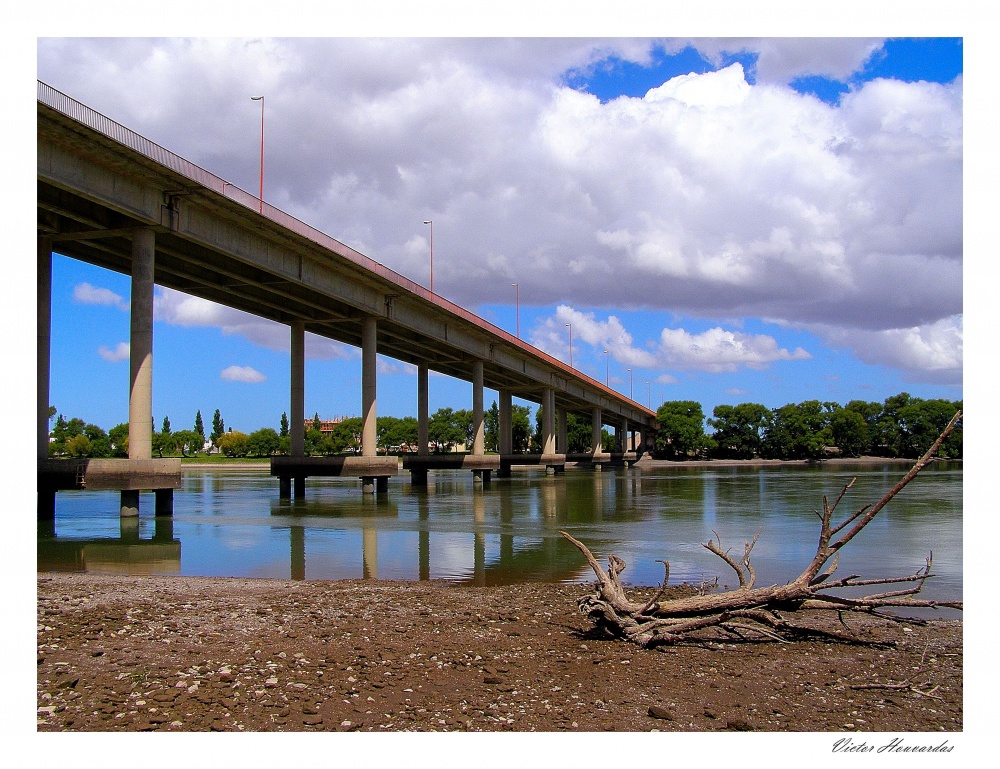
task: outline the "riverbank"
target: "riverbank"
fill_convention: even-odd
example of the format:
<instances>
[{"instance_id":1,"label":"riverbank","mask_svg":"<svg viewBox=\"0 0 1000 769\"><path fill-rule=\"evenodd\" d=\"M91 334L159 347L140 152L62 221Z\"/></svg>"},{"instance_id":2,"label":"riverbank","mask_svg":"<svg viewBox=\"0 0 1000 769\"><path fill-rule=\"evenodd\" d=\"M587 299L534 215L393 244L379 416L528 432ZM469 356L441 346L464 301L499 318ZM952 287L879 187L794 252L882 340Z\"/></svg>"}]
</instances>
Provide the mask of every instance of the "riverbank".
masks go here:
<instances>
[{"instance_id":1,"label":"riverbank","mask_svg":"<svg viewBox=\"0 0 1000 769\"><path fill-rule=\"evenodd\" d=\"M46 572L37 577L37 730L42 731L366 731L513 731L836 732L957 732L963 729L962 622L934 622L921 626L873 626L852 618L847 621L865 639L892 642L892 647L820 643L713 643L649 650L596 636L575 603L589 585L533 584L479 588L433 582L325 581L175 577L132 577Z\"/></svg>"}]
</instances>

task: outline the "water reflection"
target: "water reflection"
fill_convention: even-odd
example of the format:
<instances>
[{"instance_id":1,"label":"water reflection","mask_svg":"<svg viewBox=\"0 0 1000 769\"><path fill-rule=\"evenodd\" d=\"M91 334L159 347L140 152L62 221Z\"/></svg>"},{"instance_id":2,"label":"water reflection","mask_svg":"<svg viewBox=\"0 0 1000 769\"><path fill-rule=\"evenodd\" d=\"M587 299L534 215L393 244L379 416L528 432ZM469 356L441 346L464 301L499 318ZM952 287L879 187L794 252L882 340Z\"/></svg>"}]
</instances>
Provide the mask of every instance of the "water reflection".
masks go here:
<instances>
[{"instance_id":1,"label":"water reflection","mask_svg":"<svg viewBox=\"0 0 1000 769\"><path fill-rule=\"evenodd\" d=\"M875 500L906 471L899 465L750 468L734 467L603 471L570 470L554 477L528 469L482 487L463 471L432 472L427 487L412 487L405 476L393 479L387 495L363 495L355 482L338 479L309 481L305 498L280 500L275 480L259 470L185 470L182 488L175 494L173 518L119 519L115 492L60 492L54 522L38 524L39 569L112 570L119 572L316 579L446 580L481 585L534 581L589 581L592 575L578 552L558 534L563 529L586 542L602 561L612 552L630 564L623 577L636 584L655 584L662 578L660 559L670 560L672 581L731 580L719 560L701 546L712 536L736 550L762 526L764 530L754 552L759 584L781 583L796 576L815 551L819 527L815 511L855 475L858 481L841 510L845 514ZM885 510L841 555L841 573L886 576L913 573L933 548L936 578L924 589L929 598L961 598L962 546L962 464L941 462L930 467Z\"/></svg>"}]
</instances>

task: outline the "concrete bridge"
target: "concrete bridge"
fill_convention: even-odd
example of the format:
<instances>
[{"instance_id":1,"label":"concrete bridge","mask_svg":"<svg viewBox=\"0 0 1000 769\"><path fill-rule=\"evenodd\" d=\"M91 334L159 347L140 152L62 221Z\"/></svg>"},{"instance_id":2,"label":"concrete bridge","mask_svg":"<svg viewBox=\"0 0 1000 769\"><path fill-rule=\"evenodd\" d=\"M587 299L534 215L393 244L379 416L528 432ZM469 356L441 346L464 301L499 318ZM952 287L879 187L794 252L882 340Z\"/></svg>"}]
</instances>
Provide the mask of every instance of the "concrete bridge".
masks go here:
<instances>
[{"instance_id":1,"label":"concrete bridge","mask_svg":"<svg viewBox=\"0 0 1000 769\"><path fill-rule=\"evenodd\" d=\"M123 516L138 515L139 489L156 490L158 511L168 511L181 474L177 460L152 460L153 283L288 325L291 349L289 407L291 454L271 462L282 496L301 496L308 476L339 475L361 478L364 491L381 491L398 469L397 458L376 456L377 353L417 367L419 451L410 470L416 483L425 482L427 470L448 466L428 453L428 374L429 370L471 382L475 435L465 466L481 480L525 461L542 462L552 470L566 463L566 413L591 419L595 467L613 456L600 453L602 425L614 426L620 456L637 445L625 438L638 432L643 447L655 422L655 413L423 287L40 82L37 108L38 314L38 488L40 517L52 517L57 489L117 486ZM47 460L51 308L51 257L52 251L131 276L129 459L87 463ZM360 457L320 458L304 456L304 341L305 331L362 348L362 384L359 400L364 427ZM542 457L512 454L512 397L543 405ZM500 455L485 454L483 390L487 387L498 391Z\"/></svg>"}]
</instances>

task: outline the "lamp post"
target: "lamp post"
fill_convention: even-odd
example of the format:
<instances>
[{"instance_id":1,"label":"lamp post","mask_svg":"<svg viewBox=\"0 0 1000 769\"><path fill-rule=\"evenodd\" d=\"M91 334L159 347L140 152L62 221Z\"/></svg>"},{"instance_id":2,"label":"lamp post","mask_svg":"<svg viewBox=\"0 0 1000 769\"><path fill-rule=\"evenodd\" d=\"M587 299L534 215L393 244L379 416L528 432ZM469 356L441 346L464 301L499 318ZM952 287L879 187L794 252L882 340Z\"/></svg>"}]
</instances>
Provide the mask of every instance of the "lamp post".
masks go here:
<instances>
[{"instance_id":1,"label":"lamp post","mask_svg":"<svg viewBox=\"0 0 1000 769\"><path fill-rule=\"evenodd\" d=\"M513 283L511 284L515 289L516 315L516 334L517 338L520 338L519 323L519 283Z\"/></svg>"},{"instance_id":2,"label":"lamp post","mask_svg":"<svg viewBox=\"0 0 1000 769\"><path fill-rule=\"evenodd\" d=\"M573 367L573 353L572 330L572 326L569 322L564 325L569 329L569 364L572 369Z\"/></svg>"},{"instance_id":3,"label":"lamp post","mask_svg":"<svg viewBox=\"0 0 1000 769\"><path fill-rule=\"evenodd\" d=\"M647 408L651 408L651 385L649 380L646 381L647 387Z\"/></svg>"},{"instance_id":4,"label":"lamp post","mask_svg":"<svg viewBox=\"0 0 1000 769\"><path fill-rule=\"evenodd\" d=\"M627 370L629 374L630 384L630 399L634 401L633 394L633 380L632 369L628 368Z\"/></svg>"},{"instance_id":5,"label":"lamp post","mask_svg":"<svg viewBox=\"0 0 1000 769\"><path fill-rule=\"evenodd\" d=\"M611 359L608 355L608 351L604 350L604 387L611 387Z\"/></svg>"},{"instance_id":6,"label":"lamp post","mask_svg":"<svg viewBox=\"0 0 1000 769\"><path fill-rule=\"evenodd\" d=\"M259 212L262 213L263 207L263 190L264 168L264 95L260 96L252 96L251 99L255 101L260 101L261 105L261 127L259 179Z\"/></svg>"},{"instance_id":7,"label":"lamp post","mask_svg":"<svg viewBox=\"0 0 1000 769\"><path fill-rule=\"evenodd\" d=\"M422 223L426 225L430 225L430 290L432 294L434 291L433 259L434 248L433 247L433 220L426 220Z\"/></svg>"}]
</instances>

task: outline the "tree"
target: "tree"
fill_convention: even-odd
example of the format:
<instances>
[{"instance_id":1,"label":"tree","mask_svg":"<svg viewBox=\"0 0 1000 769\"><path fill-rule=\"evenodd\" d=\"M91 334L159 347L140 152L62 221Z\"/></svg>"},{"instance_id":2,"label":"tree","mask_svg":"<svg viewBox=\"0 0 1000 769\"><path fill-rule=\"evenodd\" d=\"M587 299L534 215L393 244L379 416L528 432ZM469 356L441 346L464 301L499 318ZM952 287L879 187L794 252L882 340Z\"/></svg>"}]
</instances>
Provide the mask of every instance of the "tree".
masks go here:
<instances>
[{"instance_id":1,"label":"tree","mask_svg":"<svg viewBox=\"0 0 1000 769\"><path fill-rule=\"evenodd\" d=\"M127 423L120 423L112 427L108 432L108 438L112 456L117 457L128 457L129 427Z\"/></svg>"},{"instance_id":2,"label":"tree","mask_svg":"<svg viewBox=\"0 0 1000 769\"><path fill-rule=\"evenodd\" d=\"M202 443L204 443L204 439L205 433L204 426L200 410L197 410L194 426L194 432L203 437Z\"/></svg>"},{"instance_id":3,"label":"tree","mask_svg":"<svg viewBox=\"0 0 1000 769\"><path fill-rule=\"evenodd\" d=\"M738 575L739 587L719 594L700 594L661 601L669 579L670 564L664 560L665 574L661 590L649 600L633 601L628 597L619 576L627 564L611 554L607 571L603 569L588 547L565 532L559 532L582 553L599 580L594 593L578 599L578 606L601 630L643 646L671 644L686 640L784 640L813 637L852 643L864 643L865 637L851 628L846 620L854 613L889 622L900 621L889 612L898 607L934 608L940 606L962 609L962 602L940 602L915 598L931 574L932 558L928 557L923 568L908 576L864 579L854 574L834 580L839 554L929 462L962 417L960 410L910 471L874 504L866 505L835 523L833 515L855 481L847 483L832 504L824 496L816 553L798 577L787 583L755 588L755 571L750 557L761 530L745 543L742 555L731 556L718 535L703 546L727 564ZM897 586L889 590L866 595L845 595L830 591L887 585ZM818 618L828 613L836 616L832 622L820 622Z\"/></svg>"},{"instance_id":4,"label":"tree","mask_svg":"<svg viewBox=\"0 0 1000 769\"><path fill-rule=\"evenodd\" d=\"M312 422L312 429L318 431L322 431L322 422L319 417L318 412L315 412Z\"/></svg>"},{"instance_id":5,"label":"tree","mask_svg":"<svg viewBox=\"0 0 1000 769\"><path fill-rule=\"evenodd\" d=\"M512 420L512 448L515 453L524 453L528 451L530 447L531 436L530 421L530 407L514 404L513 403L511 416Z\"/></svg>"},{"instance_id":6,"label":"tree","mask_svg":"<svg viewBox=\"0 0 1000 769\"><path fill-rule=\"evenodd\" d=\"M261 457L268 457L277 452L280 446L280 435L272 428L265 427L257 430L247 436L247 448L248 452Z\"/></svg>"},{"instance_id":7,"label":"tree","mask_svg":"<svg viewBox=\"0 0 1000 769\"><path fill-rule=\"evenodd\" d=\"M497 402L495 399L489 409L484 413L484 440L486 451L499 451L499 411Z\"/></svg>"},{"instance_id":8,"label":"tree","mask_svg":"<svg viewBox=\"0 0 1000 769\"><path fill-rule=\"evenodd\" d=\"M715 444L713 455L739 459L751 459L760 455L764 431L771 411L766 406L756 403L744 403L736 406L720 405L713 408L713 418L707 419L708 423L714 430L712 437Z\"/></svg>"},{"instance_id":9,"label":"tree","mask_svg":"<svg viewBox=\"0 0 1000 769\"><path fill-rule=\"evenodd\" d=\"M700 403L693 401L669 401L662 404L656 413L659 427L655 440L655 447L658 455L674 458L685 458L693 453L697 454L711 447L713 442L705 434L704 428L705 418Z\"/></svg>"},{"instance_id":10,"label":"tree","mask_svg":"<svg viewBox=\"0 0 1000 769\"><path fill-rule=\"evenodd\" d=\"M79 433L68 438L65 443L65 450L71 457L85 457L89 455L90 449L90 440L86 435Z\"/></svg>"},{"instance_id":11,"label":"tree","mask_svg":"<svg viewBox=\"0 0 1000 769\"><path fill-rule=\"evenodd\" d=\"M210 441L214 447L219 448L219 440L226 433L224 422L221 416L219 409L216 409L213 417L212 430L210 437Z\"/></svg>"},{"instance_id":12,"label":"tree","mask_svg":"<svg viewBox=\"0 0 1000 769\"><path fill-rule=\"evenodd\" d=\"M279 437L283 438L289 436L289 423L287 415L285 412L282 412L280 423Z\"/></svg>"},{"instance_id":13,"label":"tree","mask_svg":"<svg viewBox=\"0 0 1000 769\"><path fill-rule=\"evenodd\" d=\"M450 451L456 445L463 442L466 438L466 432L456 419L456 412L450 408L440 408L429 417L428 432L429 441L434 443L436 451Z\"/></svg>"},{"instance_id":14,"label":"tree","mask_svg":"<svg viewBox=\"0 0 1000 769\"><path fill-rule=\"evenodd\" d=\"M192 456L203 450L205 439L203 435L193 430L182 430L172 434L175 448L179 448L183 457Z\"/></svg>"},{"instance_id":15,"label":"tree","mask_svg":"<svg viewBox=\"0 0 1000 769\"><path fill-rule=\"evenodd\" d=\"M342 420L334 426L332 437L332 451L339 452L350 451L356 454L360 452L362 447L363 421L360 417L351 417Z\"/></svg>"},{"instance_id":16,"label":"tree","mask_svg":"<svg viewBox=\"0 0 1000 769\"><path fill-rule=\"evenodd\" d=\"M840 449L842 455L849 457L857 457L869 450L871 439L867 425L862 414L855 410L844 408L833 411L830 415L829 424L832 443Z\"/></svg>"},{"instance_id":17,"label":"tree","mask_svg":"<svg viewBox=\"0 0 1000 769\"><path fill-rule=\"evenodd\" d=\"M825 447L832 443L828 425L828 412L824 412L824 405L814 399L797 404L788 404L772 411L766 430L761 453L770 458L785 459L813 459L823 455Z\"/></svg>"},{"instance_id":18,"label":"tree","mask_svg":"<svg viewBox=\"0 0 1000 769\"><path fill-rule=\"evenodd\" d=\"M230 429L230 430L219 437L216 445L227 457L245 457L249 452L249 436L244 433Z\"/></svg>"},{"instance_id":19,"label":"tree","mask_svg":"<svg viewBox=\"0 0 1000 769\"><path fill-rule=\"evenodd\" d=\"M171 433L171 427L168 415L164 417L161 432L168 437Z\"/></svg>"}]
</instances>

